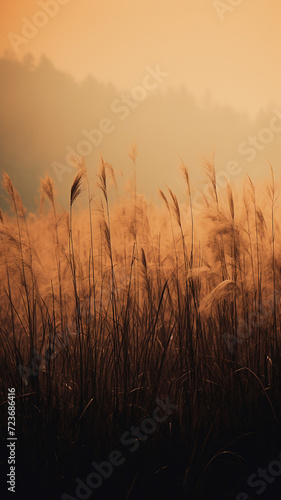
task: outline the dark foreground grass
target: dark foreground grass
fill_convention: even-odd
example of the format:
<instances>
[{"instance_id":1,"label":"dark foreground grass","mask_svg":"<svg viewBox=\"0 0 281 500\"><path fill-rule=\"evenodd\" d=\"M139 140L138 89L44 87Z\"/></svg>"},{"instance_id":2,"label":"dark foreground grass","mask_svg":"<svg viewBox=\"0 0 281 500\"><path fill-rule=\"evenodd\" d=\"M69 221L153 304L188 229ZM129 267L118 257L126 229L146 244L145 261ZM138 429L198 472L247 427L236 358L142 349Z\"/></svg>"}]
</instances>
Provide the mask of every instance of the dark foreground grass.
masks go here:
<instances>
[{"instance_id":1,"label":"dark foreground grass","mask_svg":"<svg viewBox=\"0 0 281 500\"><path fill-rule=\"evenodd\" d=\"M280 235L277 223L275 182L273 176L268 186L269 206L261 211L252 182L241 206L235 202L230 186L226 190L226 202L217 195L214 165L207 166L211 197L206 199L200 216L194 214L188 171L183 167L188 196L187 211L181 208L174 192L161 193L169 217L155 216L135 190L131 199L110 210L107 181L115 176L112 168L102 160L98 180L102 198L99 205L93 204L85 166L81 165L71 190L69 215L57 212L51 179L45 179L41 188L51 203L52 211L27 219L19 196L8 177L4 177L4 185L11 198L15 215L1 217L1 300L0 305L1 459L3 499L7 497L7 407L8 387L16 389L16 494L18 498L63 499L84 498L137 500L154 498L247 500L257 498L276 500L281 489L280 306ZM76 215L72 209L84 185L88 187L88 214ZM110 456L115 465L108 466Z\"/></svg>"}]
</instances>

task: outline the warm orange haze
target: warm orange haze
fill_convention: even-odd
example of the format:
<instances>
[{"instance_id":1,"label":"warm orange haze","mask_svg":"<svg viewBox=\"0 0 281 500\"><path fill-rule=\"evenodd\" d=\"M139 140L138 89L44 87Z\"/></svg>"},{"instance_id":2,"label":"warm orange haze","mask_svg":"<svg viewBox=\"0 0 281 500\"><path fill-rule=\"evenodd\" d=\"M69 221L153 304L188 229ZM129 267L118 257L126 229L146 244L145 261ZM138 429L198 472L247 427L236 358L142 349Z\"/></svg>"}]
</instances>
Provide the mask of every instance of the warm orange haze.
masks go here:
<instances>
[{"instance_id":1,"label":"warm orange haze","mask_svg":"<svg viewBox=\"0 0 281 500\"><path fill-rule=\"evenodd\" d=\"M228 0L107 2L66 0L23 0L12 3L2 0L0 42L1 175L0 204L0 340L1 498L73 500L104 499L136 500L166 498L197 500L278 500L281 489L281 358L280 331L281 263L280 196L281 80L279 59L281 7L277 1Z\"/></svg>"}]
</instances>

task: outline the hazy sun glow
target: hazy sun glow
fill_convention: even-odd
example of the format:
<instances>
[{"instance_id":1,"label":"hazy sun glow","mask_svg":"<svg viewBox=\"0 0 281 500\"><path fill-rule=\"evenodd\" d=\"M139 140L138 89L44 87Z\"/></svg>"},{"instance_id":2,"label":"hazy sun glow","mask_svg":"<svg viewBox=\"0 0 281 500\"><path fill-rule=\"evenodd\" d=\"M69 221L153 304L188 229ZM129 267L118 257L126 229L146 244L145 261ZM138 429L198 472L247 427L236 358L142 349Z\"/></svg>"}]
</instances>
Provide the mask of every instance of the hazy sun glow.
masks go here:
<instances>
[{"instance_id":1,"label":"hazy sun glow","mask_svg":"<svg viewBox=\"0 0 281 500\"><path fill-rule=\"evenodd\" d=\"M206 0L187 1L183 0L170 1L128 0L100 2L91 0L61 2L58 13L28 43L19 46L19 59L30 51L38 58L43 52L59 67L73 74L78 80L90 73L102 81L110 81L123 89L135 83L146 65L160 63L170 74L169 85L184 85L197 96L202 97L208 88L216 100L238 108L256 112L270 100L280 103L281 72L279 51L281 39L280 27L281 5L277 0L242 0L240 4L225 11L215 5L229 3ZM0 51L14 53L7 35L12 32L20 34L23 24L22 17L31 19L42 8L37 0L18 0L12 3L7 0L2 0ZM41 4L48 3L42 0Z\"/></svg>"},{"instance_id":2,"label":"hazy sun glow","mask_svg":"<svg viewBox=\"0 0 281 500\"><path fill-rule=\"evenodd\" d=\"M125 183L132 169L126 153L136 141L139 153L138 166L139 189L147 196L157 197L157 186L167 183L178 190L181 186L177 180L178 154L189 166L193 182L201 184L202 174L200 167L203 157L215 154L217 171L231 182L240 183L247 173L257 180L264 177L270 160L276 172L279 160L281 101L281 71L279 52L281 37L279 26L281 4L275 0L224 0L133 1L128 0L100 2L89 0L25 0L13 2L2 0L0 49L1 59L1 94L3 150L1 156L2 169L10 173L22 192L25 203L31 208L40 178L46 171L54 178L60 198L63 203L72 178L69 163L70 154L85 156L87 164L95 170L101 154L114 165ZM228 168L235 161L237 175L229 175ZM58 164L63 165L63 177L58 170ZM29 171L29 182L24 181Z\"/></svg>"}]
</instances>

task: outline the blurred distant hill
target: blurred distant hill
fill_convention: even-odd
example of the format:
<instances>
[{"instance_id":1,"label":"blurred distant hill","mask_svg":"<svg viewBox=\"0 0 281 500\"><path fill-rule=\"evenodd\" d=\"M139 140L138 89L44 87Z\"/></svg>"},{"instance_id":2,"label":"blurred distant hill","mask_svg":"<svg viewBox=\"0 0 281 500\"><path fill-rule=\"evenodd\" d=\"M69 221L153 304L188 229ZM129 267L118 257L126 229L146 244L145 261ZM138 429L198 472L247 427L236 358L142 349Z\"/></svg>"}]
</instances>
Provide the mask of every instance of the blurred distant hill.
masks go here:
<instances>
[{"instance_id":1,"label":"blurred distant hill","mask_svg":"<svg viewBox=\"0 0 281 500\"><path fill-rule=\"evenodd\" d=\"M86 139L83 130L89 131L99 127L100 121L106 118L114 124L114 131L105 135L99 146L92 146L91 153L86 156L86 164L91 168L93 184L100 153L115 167L121 183L125 184L132 174L132 168L128 153L132 145L136 141L139 155L137 161L138 190L151 199L158 199L157 189L166 183L176 190L182 189L182 182L178 169L180 155L189 168L194 185L202 184L202 157L210 157L214 151L218 170L223 170L228 161L237 160L243 169L240 179L248 172L255 179L267 171L268 159L274 165L278 160L281 133L277 133L257 151L254 161L248 161L251 155L246 153L246 144L241 155L238 151L239 144L269 125L272 115L272 109L261 111L254 121L246 115L216 104L207 95L204 102L199 103L184 88L162 91L160 86L154 91L149 92L146 98L130 111L127 118L122 121L121 114L112 109L113 102L120 98L121 93L111 84L105 85L91 76L81 82L76 82L71 76L56 69L45 56L36 67L31 56L21 63L14 60L0 59L0 108L1 112L0 137L0 170L8 173L22 196L25 206L32 211L36 209L35 197L39 198L40 178L48 172L54 179L60 202L67 207L68 189L76 172L68 170L63 174L61 183L53 170L54 161L66 166L67 145L74 150L79 142ZM0 207L7 208L1 189Z\"/></svg>"}]
</instances>

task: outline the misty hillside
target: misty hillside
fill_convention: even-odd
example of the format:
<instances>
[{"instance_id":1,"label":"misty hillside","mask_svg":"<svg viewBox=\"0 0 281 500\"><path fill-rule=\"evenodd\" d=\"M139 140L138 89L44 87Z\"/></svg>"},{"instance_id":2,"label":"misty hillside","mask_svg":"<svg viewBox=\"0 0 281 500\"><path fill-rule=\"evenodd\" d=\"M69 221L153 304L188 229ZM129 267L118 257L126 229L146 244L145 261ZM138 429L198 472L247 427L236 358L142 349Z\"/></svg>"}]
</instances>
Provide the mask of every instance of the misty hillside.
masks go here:
<instances>
[{"instance_id":1,"label":"misty hillside","mask_svg":"<svg viewBox=\"0 0 281 500\"><path fill-rule=\"evenodd\" d=\"M239 163L239 181L247 172L254 178L264 174L270 159L273 165L277 160L279 138L276 134L255 152L250 153L245 144L241 155L238 151L239 144L269 125L273 115L272 109L261 112L254 122L245 114L235 112L230 108L215 105L207 96L205 102L199 103L184 88L163 91L160 84L156 90L148 92L147 98L129 110L126 117L114 103L123 94L112 85L99 82L91 75L82 82L77 82L70 76L56 69L45 56L36 67L31 56L22 63L6 59L0 59L0 98L1 120L0 148L1 172L6 171L22 194L24 205L33 211L36 207L35 198L38 197L40 178L47 173L54 178L60 202L65 205L67 201L67 193L74 174L65 159L67 149L76 151L77 144L86 138L84 132L99 128L100 120L109 119L113 125L113 131L104 135L100 144L96 147L92 145L90 154L86 155L86 164L93 168L93 180L100 154L115 167L119 180L124 186L132 174L131 161L127 155L132 145L136 141L139 155L137 161L138 189L150 198L157 199L157 187L166 183L176 189L181 189L181 181L178 175L179 154L189 167L193 183L199 188L202 176L201 160L215 152L217 171L223 170L228 162L235 160ZM7 208L1 188L1 207ZM59 165L60 179L56 175L54 165ZM136 85L142 83L136 79Z\"/></svg>"}]
</instances>

